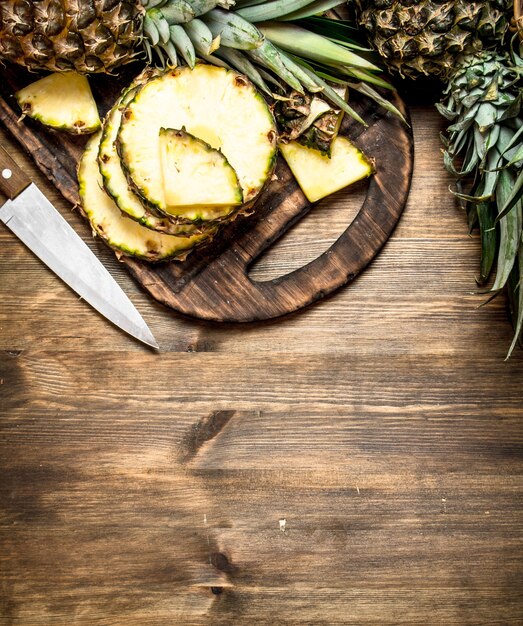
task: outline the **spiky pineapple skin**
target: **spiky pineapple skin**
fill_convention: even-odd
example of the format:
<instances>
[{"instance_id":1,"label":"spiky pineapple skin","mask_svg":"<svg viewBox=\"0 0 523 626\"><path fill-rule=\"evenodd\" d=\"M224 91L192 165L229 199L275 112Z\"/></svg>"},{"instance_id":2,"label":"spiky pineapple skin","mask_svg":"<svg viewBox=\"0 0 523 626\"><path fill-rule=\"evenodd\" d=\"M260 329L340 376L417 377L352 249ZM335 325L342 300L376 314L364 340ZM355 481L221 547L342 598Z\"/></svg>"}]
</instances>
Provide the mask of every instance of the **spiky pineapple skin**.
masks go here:
<instances>
[{"instance_id":1,"label":"spiky pineapple skin","mask_svg":"<svg viewBox=\"0 0 523 626\"><path fill-rule=\"evenodd\" d=\"M420 0L354 0L358 11L358 21L366 30L371 44L380 54L391 71L405 77L436 76L445 81L454 69L457 57L462 54L471 54L499 42L507 31L513 2L509 0L454 1Z\"/></svg>"},{"instance_id":2,"label":"spiky pineapple skin","mask_svg":"<svg viewBox=\"0 0 523 626\"><path fill-rule=\"evenodd\" d=\"M31 70L44 70L55 71L74 70L81 73L109 72L133 59L142 33L143 8L136 0L0 0L0 58L26 67Z\"/></svg>"}]
</instances>

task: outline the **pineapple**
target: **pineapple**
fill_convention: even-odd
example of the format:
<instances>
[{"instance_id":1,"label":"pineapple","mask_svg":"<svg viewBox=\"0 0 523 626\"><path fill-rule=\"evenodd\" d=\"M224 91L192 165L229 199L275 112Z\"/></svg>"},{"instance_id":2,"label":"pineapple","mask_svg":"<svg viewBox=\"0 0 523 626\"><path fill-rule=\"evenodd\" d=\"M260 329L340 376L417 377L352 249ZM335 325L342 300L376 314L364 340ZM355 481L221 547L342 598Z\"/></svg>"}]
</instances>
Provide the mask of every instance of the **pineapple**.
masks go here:
<instances>
[{"instance_id":1,"label":"pineapple","mask_svg":"<svg viewBox=\"0 0 523 626\"><path fill-rule=\"evenodd\" d=\"M515 332L509 352L523 339L523 242L523 152L521 148L523 121L523 61L517 52L516 43L507 36L513 3L507 0L438 2L431 0L380 0L376 2L355 0L360 22L366 27L371 42L380 53L391 70L411 78L427 75L438 77L445 85L442 101L437 105L440 112L450 123L442 138L445 148L444 165L457 179L457 194L467 210L470 228L479 225L482 250L478 282L484 285L495 270L495 276L491 290L494 296L507 288ZM519 13L515 2L515 18Z\"/></svg>"},{"instance_id":2,"label":"pineapple","mask_svg":"<svg viewBox=\"0 0 523 626\"><path fill-rule=\"evenodd\" d=\"M160 154L160 132L162 128L182 129L222 152L238 176L245 204L254 201L271 175L275 164L277 146L275 122L267 103L245 77L235 72L209 65L199 64L194 69L180 68L169 70L145 84L125 109L117 140L117 144L123 166L130 182L142 199L156 210L169 216L169 208L166 204ZM237 208L237 201L225 206L216 206L216 201L208 206L196 206L178 207L177 217L180 222L196 222L227 219Z\"/></svg>"},{"instance_id":3,"label":"pineapple","mask_svg":"<svg viewBox=\"0 0 523 626\"><path fill-rule=\"evenodd\" d=\"M216 229L212 226L189 224L181 224L165 216L158 216L151 212L129 186L125 173L122 167L116 147L116 141L121 121L123 111L125 107L135 96L138 87L131 87L125 91L107 115L104 122L102 137L99 146L98 162L105 190L112 198L122 212L147 228L168 234L180 236L189 236L203 232L209 232Z\"/></svg>"},{"instance_id":4,"label":"pineapple","mask_svg":"<svg viewBox=\"0 0 523 626\"><path fill-rule=\"evenodd\" d=\"M15 96L24 116L27 116L55 129L67 131L74 134L89 134L99 129L101 124L96 103L94 99L86 77L75 72L70 71L62 73L53 73L37 81L18 91ZM60 97L56 98L57 93Z\"/></svg>"},{"instance_id":5,"label":"pineapple","mask_svg":"<svg viewBox=\"0 0 523 626\"><path fill-rule=\"evenodd\" d=\"M363 153L359 150L346 138L338 135L333 141L330 156L321 154L318 150L312 149L295 141L280 146L282 154L305 195L310 202L315 202L373 174L373 166Z\"/></svg>"},{"instance_id":6,"label":"pineapple","mask_svg":"<svg viewBox=\"0 0 523 626\"><path fill-rule=\"evenodd\" d=\"M340 108L335 109L324 100L316 95L292 92L286 100L278 102L275 107L276 118L280 129L280 142L285 143L296 140L303 145L319 150L322 154L330 155L332 145L339 132L343 118L343 112ZM346 87L335 89L344 100L348 97L348 91Z\"/></svg>"},{"instance_id":7,"label":"pineapple","mask_svg":"<svg viewBox=\"0 0 523 626\"><path fill-rule=\"evenodd\" d=\"M188 208L200 207L215 208L239 206L243 201L243 193L236 173L222 152L213 148L206 142L183 130L161 128L159 137L161 172L163 183L165 204L167 213L175 215L183 214Z\"/></svg>"},{"instance_id":8,"label":"pineapple","mask_svg":"<svg viewBox=\"0 0 523 626\"><path fill-rule=\"evenodd\" d=\"M134 0L95 0L91 2L66 0L41 0L37 1L3 0L0 4L0 58L21 64L31 70L43 69L53 71L75 70L82 73L108 72L133 59L142 33L143 8Z\"/></svg>"},{"instance_id":9,"label":"pineapple","mask_svg":"<svg viewBox=\"0 0 523 626\"><path fill-rule=\"evenodd\" d=\"M352 82L351 88L380 102L380 96L366 85L372 83L387 86L377 75L379 68L358 54L359 45L351 40L343 45L287 22L274 29L271 21L308 17L336 3L320 3L316 0L295 0L288 2L259 0L106 0L0 0L0 59L19 64L31 70L65 71L72 70L82 73L113 73L121 66L138 58L154 59L161 66L175 67L184 63L193 68L197 59L244 73L261 91L270 96L275 85L278 92L285 86L301 93L321 91L335 105L361 121L350 106L321 79L322 68L313 69L308 61L320 59L340 81ZM272 42L273 34L277 45Z\"/></svg>"},{"instance_id":10,"label":"pineapple","mask_svg":"<svg viewBox=\"0 0 523 626\"><path fill-rule=\"evenodd\" d=\"M82 211L89 221L94 233L100 236L108 245L119 253L155 262L176 258L182 261L192 249L211 239L208 235L199 234L188 237L181 237L155 232L124 216L112 199L104 190L98 164L98 156L101 133L97 132L88 142L80 162L78 173L79 188Z\"/></svg>"},{"instance_id":11,"label":"pineapple","mask_svg":"<svg viewBox=\"0 0 523 626\"><path fill-rule=\"evenodd\" d=\"M223 226L240 214L249 210L272 175L278 149L274 117L269 106L246 77L233 71L205 64L197 64L194 69L182 68L144 73L125 89L106 116L102 130L87 144L78 175L82 208L94 231L120 253L151 261L182 257L197 245L209 240ZM372 166L362 153L344 137L336 137L331 143L330 156L324 156L318 151L293 141L281 144L281 150L307 197L313 202L372 173Z\"/></svg>"},{"instance_id":12,"label":"pineapple","mask_svg":"<svg viewBox=\"0 0 523 626\"><path fill-rule=\"evenodd\" d=\"M446 81L455 69L457 56L470 54L501 41L507 30L510 20L510 14L513 4L511 0L447 1L424 0L353 0L358 12L358 21L367 31L372 45L380 54L391 70L409 78L416 78L420 76L436 76Z\"/></svg>"},{"instance_id":13,"label":"pineapple","mask_svg":"<svg viewBox=\"0 0 523 626\"><path fill-rule=\"evenodd\" d=\"M467 211L470 228L479 226L481 238L480 274L476 281L481 285L485 284L495 269L495 278L490 290L494 295L508 287L515 330L514 340L509 349L510 354L519 338L523 338L523 290L518 286L523 277L520 269L523 265L523 152L521 140L523 129L523 79L521 58L515 63L506 52L485 51L462 58L445 91L443 102L437 105L439 111L451 123L442 137L445 147L444 160L446 168L456 177L458 186L457 196L462 200Z\"/></svg>"}]
</instances>

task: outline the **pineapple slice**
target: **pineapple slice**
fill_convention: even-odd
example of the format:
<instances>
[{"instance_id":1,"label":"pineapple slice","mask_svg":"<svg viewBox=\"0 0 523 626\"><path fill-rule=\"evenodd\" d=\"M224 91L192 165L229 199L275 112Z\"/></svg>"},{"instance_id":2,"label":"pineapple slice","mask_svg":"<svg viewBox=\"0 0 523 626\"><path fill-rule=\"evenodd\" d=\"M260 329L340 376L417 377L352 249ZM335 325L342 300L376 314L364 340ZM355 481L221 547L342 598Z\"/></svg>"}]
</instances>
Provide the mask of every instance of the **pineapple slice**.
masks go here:
<instances>
[{"instance_id":1,"label":"pineapple slice","mask_svg":"<svg viewBox=\"0 0 523 626\"><path fill-rule=\"evenodd\" d=\"M181 237L155 232L142 226L135 221L124 216L112 199L103 189L102 180L97 160L101 135L100 131L90 139L81 158L78 174L79 188L82 211L89 220L94 232L100 236L110 247L126 255L136 257L150 261L159 261L179 257L183 259L197 245L210 237L200 234L189 237Z\"/></svg>"},{"instance_id":2,"label":"pineapple slice","mask_svg":"<svg viewBox=\"0 0 523 626\"><path fill-rule=\"evenodd\" d=\"M223 154L206 143L183 130L161 128L160 133L160 158L164 190L165 210L170 214L183 215L186 210L196 207L219 208L226 206L237 206L243 203L243 194L236 173Z\"/></svg>"},{"instance_id":3,"label":"pineapple slice","mask_svg":"<svg viewBox=\"0 0 523 626\"><path fill-rule=\"evenodd\" d=\"M319 151L302 145L295 141L280 145L281 152L307 199L311 202L315 202L353 183L371 175L373 171L373 165L362 152L355 147L348 139L339 135L332 143L331 156L322 155Z\"/></svg>"},{"instance_id":4,"label":"pineapple slice","mask_svg":"<svg viewBox=\"0 0 523 626\"><path fill-rule=\"evenodd\" d=\"M221 151L237 174L242 189L244 202L249 203L256 198L273 171L276 154L276 130L274 118L267 104L247 78L233 71L200 63L193 68L181 67L169 70L145 84L125 110L118 135L118 148L123 165L132 184L149 204L162 212L167 213L160 159L160 128L182 129L207 143L213 148ZM179 216L191 220L225 219L236 209L235 205L220 207L188 209Z\"/></svg>"},{"instance_id":5,"label":"pineapple slice","mask_svg":"<svg viewBox=\"0 0 523 626\"><path fill-rule=\"evenodd\" d=\"M114 107L110 110L105 119L98 157L99 166L106 192L111 196L122 212L147 228L168 234L180 236L189 236L204 232L209 233L217 229L213 224L203 224L199 225L179 223L175 220L167 217L159 217L150 212L139 197L130 188L119 157L115 144L122 117L123 108L134 98L138 88L134 87L124 92Z\"/></svg>"},{"instance_id":6,"label":"pineapple slice","mask_svg":"<svg viewBox=\"0 0 523 626\"><path fill-rule=\"evenodd\" d=\"M96 104L86 77L73 71L68 71L61 73L53 73L27 86L16 93L15 97L24 115L36 120L47 126L60 130L64 130L76 134L89 134L99 129L101 124Z\"/></svg>"}]
</instances>

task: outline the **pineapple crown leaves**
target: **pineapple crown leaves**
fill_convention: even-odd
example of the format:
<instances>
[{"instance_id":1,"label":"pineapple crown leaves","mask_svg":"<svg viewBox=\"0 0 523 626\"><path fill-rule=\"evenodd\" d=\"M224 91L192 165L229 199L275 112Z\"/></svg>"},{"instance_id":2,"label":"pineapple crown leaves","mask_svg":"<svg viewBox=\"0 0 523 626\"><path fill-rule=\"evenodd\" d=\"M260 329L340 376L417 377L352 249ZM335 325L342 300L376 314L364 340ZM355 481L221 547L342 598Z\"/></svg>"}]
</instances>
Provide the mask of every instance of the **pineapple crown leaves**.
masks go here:
<instances>
[{"instance_id":1,"label":"pineapple crown leaves","mask_svg":"<svg viewBox=\"0 0 523 626\"><path fill-rule=\"evenodd\" d=\"M522 72L512 64L509 55L484 51L477 55L470 55L462 59L458 68L444 92L445 101L436 105L439 112L448 120L452 122L448 127L444 142L446 162L454 175L465 176L478 166L483 173L489 151L495 149L502 154L515 131L514 126L519 124L522 102L521 78ZM455 164L459 158L463 161L460 169Z\"/></svg>"},{"instance_id":2,"label":"pineapple crown leaves","mask_svg":"<svg viewBox=\"0 0 523 626\"><path fill-rule=\"evenodd\" d=\"M462 58L444 93L446 100L438 105L438 109L451 123L443 137L445 166L457 179L457 195L467 210L471 228L477 224L480 230L481 254L479 284L486 283L495 265L495 276L490 291L495 295L507 288L514 328L514 336L507 358L523 335L523 170L523 63L515 47L509 52L483 52Z\"/></svg>"},{"instance_id":3,"label":"pineapple crown leaves","mask_svg":"<svg viewBox=\"0 0 523 626\"><path fill-rule=\"evenodd\" d=\"M281 98L290 89L299 93L322 93L323 97L360 122L364 122L327 82L341 82L374 100L382 107L403 119L400 111L370 85L391 89L390 84L377 75L382 70L372 61L370 51L358 40L356 27L345 22L316 16L341 4L339 0L183 0L142 0L145 11L143 22L144 47L150 63L156 55L161 66L177 66L181 61L193 68L198 59L229 69L233 68L246 75L266 95Z\"/></svg>"}]
</instances>

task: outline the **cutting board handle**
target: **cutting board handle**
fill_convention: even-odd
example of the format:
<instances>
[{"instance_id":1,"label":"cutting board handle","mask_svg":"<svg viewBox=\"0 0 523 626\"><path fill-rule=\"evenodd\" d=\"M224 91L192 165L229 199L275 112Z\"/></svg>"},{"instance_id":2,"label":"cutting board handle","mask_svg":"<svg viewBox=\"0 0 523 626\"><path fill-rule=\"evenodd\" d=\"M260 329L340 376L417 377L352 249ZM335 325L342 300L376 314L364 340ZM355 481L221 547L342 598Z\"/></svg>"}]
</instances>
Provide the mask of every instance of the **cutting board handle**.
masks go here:
<instances>
[{"instance_id":1,"label":"cutting board handle","mask_svg":"<svg viewBox=\"0 0 523 626\"><path fill-rule=\"evenodd\" d=\"M0 191L11 200L17 197L31 182L30 178L25 174L4 148L0 145Z\"/></svg>"}]
</instances>

